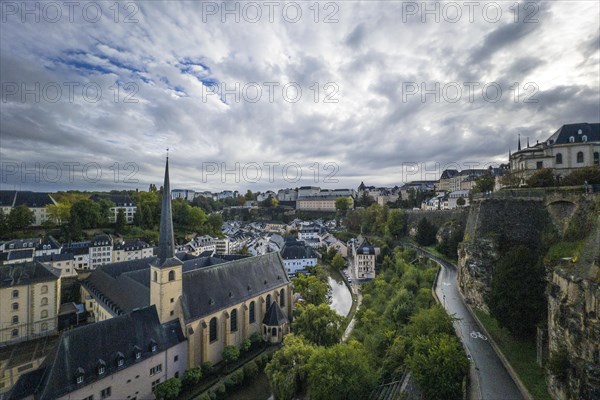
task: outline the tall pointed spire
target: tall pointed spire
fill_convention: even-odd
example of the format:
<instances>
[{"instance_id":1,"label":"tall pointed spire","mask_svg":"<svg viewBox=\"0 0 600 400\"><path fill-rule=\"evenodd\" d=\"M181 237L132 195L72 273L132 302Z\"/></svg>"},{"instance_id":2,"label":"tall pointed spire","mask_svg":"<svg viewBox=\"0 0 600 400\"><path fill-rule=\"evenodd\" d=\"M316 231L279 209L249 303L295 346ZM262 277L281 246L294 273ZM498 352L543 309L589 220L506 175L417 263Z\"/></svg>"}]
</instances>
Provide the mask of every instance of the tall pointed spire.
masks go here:
<instances>
[{"instance_id":1,"label":"tall pointed spire","mask_svg":"<svg viewBox=\"0 0 600 400\"><path fill-rule=\"evenodd\" d=\"M518 146L518 151L522 150L521 149L521 146L520 135L519 133Z\"/></svg>"},{"instance_id":2,"label":"tall pointed spire","mask_svg":"<svg viewBox=\"0 0 600 400\"><path fill-rule=\"evenodd\" d=\"M166 161L165 174L164 178L162 203L160 223L159 236L158 257L160 264L164 264L165 260L175 257L175 253L174 236L172 219L171 198L168 157L167 155Z\"/></svg>"},{"instance_id":3,"label":"tall pointed spire","mask_svg":"<svg viewBox=\"0 0 600 400\"><path fill-rule=\"evenodd\" d=\"M529 148L530 147L529 138L528 136L527 138L527 148Z\"/></svg>"}]
</instances>

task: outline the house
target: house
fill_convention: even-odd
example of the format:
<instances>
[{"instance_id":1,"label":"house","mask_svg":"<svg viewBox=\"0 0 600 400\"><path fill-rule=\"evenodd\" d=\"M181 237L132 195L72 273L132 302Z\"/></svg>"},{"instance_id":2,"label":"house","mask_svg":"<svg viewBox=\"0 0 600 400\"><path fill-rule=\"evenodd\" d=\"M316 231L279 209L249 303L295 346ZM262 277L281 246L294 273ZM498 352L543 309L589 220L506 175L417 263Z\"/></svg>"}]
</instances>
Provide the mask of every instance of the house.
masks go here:
<instances>
[{"instance_id":1,"label":"house","mask_svg":"<svg viewBox=\"0 0 600 400\"><path fill-rule=\"evenodd\" d=\"M297 199L303 198L306 197L313 197L318 195L320 191L320 187L312 186L303 186L297 189Z\"/></svg>"},{"instance_id":2,"label":"house","mask_svg":"<svg viewBox=\"0 0 600 400\"><path fill-rule=\"evenodd\" d=\"M90 242L85 241L83 242L72 242L64 245L61 254L65 253L72 254L74 258L74 264L75 268L79 269L86 270L90 269L89 263L90 257Z\"/></svg>"},{"instance_id":3,"label":"house","mask_svg":"<svg viewBox=\"0 0 600 400\"><path fill-rule=\"evenodd\" d=\"M458 175L459 171L455 169L445 169L442 173L438 182L436 185L436 192L447 192L451 191L451 179Z\"/></svg>"},{"instance_id":4,"label":"house","mask_svg":"<svg viewBox=\"0 0 600 400\"><path fill-rule=\"evenodd\" d=\"M113 239L111 235L104 234L100 235L96 235L90 243L89 248L89 268L94 269L102 265L112 262Z\"/></svg>"},{"instance_id":5,"label":"house","mask_svg":"<svg viewBox=\"0 0 600 400\"><path fill-rule=\"evenodd\" d=\"M281 257L282 257L284 266L288 275L293 276L302 271L305 271L307 267L317 266L317 256L314 250L309 246L295 242L286 242L281 251Z\"/></svg>"},{"instance_id":6,"label":"house","mask_svg":"<svg viewBox=\"0 0 600 400\"><path fill-rule=\"evenodd\" d=\"M342 257L347 258L348 256L348 248L346 244L333 236L334 235L328 234L321 238L321 245L326 247L328 251L332 249L339 253Z\"/></svg>"},{"instance_id":7,"label":"house","mask_svg":"<svg viewBox=\"0 0 600 400\"><path fill-rule=\"evenodd\" d=\"M173 189L171 192L171 199L174 200L178 198L181 198L189 202L194 201L192 200L196 197L196 193L194 190L184 189Z\"/></svg>"},{"instance_id":8,"label":"house","mask_svg":"<svg viewBox=\"0 0 600 400\"><path fill-rule=\"evenodd\" d=\"M366 239L359 236L358 239L351 241L352 267L354 276L358 279L375 279L375 267L376 257L379 251L379 250L370 244Z\"/></svg>"},{"instance_id":9,"label":"house","mask_svg":"<svg viewBox=\"0 0 600 400\"><path fill-rule=\"evenodd\" d=\"M256 198L257 202L262 202L266 200L270 197L275 199L276 197L277 199L277 194L274 192L270 190L267 191L262 193L259 193Z\"/></svg>"},{"instance_id":10,"label":"house","mask_svg":"<svg viewBox=\"0 0 600 400\"><path fill-rule=\"evenodd\" d=\"M31 224L33 226L40 226L49 219L46 207L50 205L56 205L56 202L49 193L34 192L28 191L8 191L2 190L0 193L0 208L5 215L9 214L14 207L21 206L25 206L31 210L34 218Z\"/></svg>"},{"instance_id":11,"label":"house","mask_svg":"<svg viewBox=\"0 0 600 400\"><path fill-rule=\"evenodd\" d=\"M277 196L277 200L282 201L296 201L298 197L298 193L295 189L291 189L289 188L287 189L282 189L278 191Z\"/></svg>"},{"instance_id":12,"label":"house","mask_svg":"<svg viewBox=\"0 0 600 400\"><path fill-rule=\"evenodd\" d=\"M46 266L59 272L59 278L72 277L76 277L77 273L75 267L75 258L74 254L70 253L62 253L60 254L50 254L37 257L36 256L36 260Z\"/></svg>"},{"instance_id":13,"label":"house","mask_svg":"<svg viewBox=\"0 0 600 400\"><path fill-rule=\"evenodd\" d=\"M130 240L119 241L115 241L113 245L112 252L111 262L115 262L146 258L153 256L153 247L141 239L128 239Z\"/></svg>"},{"instance_id":14,"label":"house","mask_svg":"<svg viewBox=\"0 0 600 400\"><path fill-rule=\"evenodd\" d=\"M527 179L537 170L544 168L551 168L556 175L565 176L579 168L593 166L600 166L600 123L577 123L564 125L546 140L529 147L529 140L525 148L521 148L521 141L519 136L518 151L509 155L510 171L518 177L521 184L525 184Z\"/></svg>"},{"instance_id":15,"label":"house","mask_svg":"<svg viewBox=\"0 0 600 400\"><path fill-rule=\"evenodd\" d=\"M280 253L275 252L253 257L239 258L230 256L221 258L209 257L180 259L175 256L168 161L166 167L157 253L155 257L108 264L100 266L81 282L81 299L95 320L102 321L132 312L135 308L143 308L154 305L161 323L177 320L189 342L187 362L188 367L194 367L208 361L215 363L221 361L223 349L230 345L238 346L253 333L263 334L265 339L282 338L289 328L286 324L278 325L274 331L262 323L270 307L276 301L287 319L292 319L291 283L286 273Z\"/></svg>"},{"instance_id":16,"label":"house","mask_svg":"<svg viewBox=\"0 0 600 400\"><path fill-rule=\"evenodd\" d=\"M4 343L28 340L37 337L55 333L57 328L57 314L60 301L60 285L59 272L51 270L38 261L17 264L0 266L0 343Z\"/></svg>"},{"instance_id":17,"label":"house","mask_svg":"<svg viewBox=\"0 0 600 400\"><path fill-rule=\"evenodd\" d=\"M177 319L161 324L155 306L150 306L104 321L68 330L61 335L55 348L46 358L39 368L21 376L7 398L12 400L29 399L39 400L52 399L103 399L107 398L122 399L153 399L153 392L159 384L170 378L182 377L187 365L188 343Z\"/></svg>"},{"instance_id":18,"label":"house","mask_svg":"<svg viewBox=\"0 0 600 400\"><path fill-rule=\"evenodd\" d=\"M109 222L114 223L116 222L119 210L123 210L126 220L127 225L133 223L134 216L137 210L137 207L129 195L125 194L105 193L100 194L95 194L90 197L90 200L97 202L101 200L108 200L115 204L110 209Z\"/></svg>"},{"instance_id":19,"label":"house","mask_svg":"<svg viewBox=\"0 0 600 400\"><path fill-rule=\"evenodd\" d=\"M470 190L457 190L459 191L454 191L448 194L448 209L453 209L470 205L469 194L470 194ZM458 199L462 198L465 202L465 204L461 206L457 204L458 200Z\"/></svg>"}]
</instances>

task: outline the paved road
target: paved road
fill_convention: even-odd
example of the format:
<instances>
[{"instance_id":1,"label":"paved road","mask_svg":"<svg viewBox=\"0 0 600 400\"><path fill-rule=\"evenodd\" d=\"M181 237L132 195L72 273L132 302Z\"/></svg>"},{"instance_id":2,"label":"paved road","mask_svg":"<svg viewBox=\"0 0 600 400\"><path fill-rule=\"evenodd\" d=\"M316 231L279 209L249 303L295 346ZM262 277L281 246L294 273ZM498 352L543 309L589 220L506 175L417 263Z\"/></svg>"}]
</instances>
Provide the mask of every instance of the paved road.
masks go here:
<instances>
[{"instance_id":1,"label":"paved road","mask_svg":"<svg viewBox=\"0 0 600 400\"><path fill-rule=\"evenodd\" d=\"M423 252L430 258L439 263L442 267L440 271L436 288L436 293L448 313L460 319L454 324L465 345L474 365L479 385L477 398L485 400L519 400L524 399L518 388L490 344L483 335L477 323L468 311L458 291L456 267L440 259L429 253Z\"/></svg>"}]
</instances>

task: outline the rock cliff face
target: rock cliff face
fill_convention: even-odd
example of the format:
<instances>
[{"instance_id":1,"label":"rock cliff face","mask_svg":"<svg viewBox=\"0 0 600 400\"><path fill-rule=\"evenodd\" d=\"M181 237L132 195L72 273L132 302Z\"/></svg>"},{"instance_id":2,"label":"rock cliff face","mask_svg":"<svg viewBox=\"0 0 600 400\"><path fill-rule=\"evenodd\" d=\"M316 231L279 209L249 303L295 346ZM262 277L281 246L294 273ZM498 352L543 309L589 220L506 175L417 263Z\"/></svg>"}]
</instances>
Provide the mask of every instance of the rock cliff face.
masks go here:
<instances>
[{"instance_id":1,"label":"rock cliff face","mask_svg":"<svg viewBox=\"0 0 600 400\"><path fill-rule=\"evenodd\" d=\"M600 399L600 287L597 282L573 276L563 269L557 269L553 274L548 299L548 342L550 354L555 354L562 351L567 355L569 361L566 367L566 378L562 381L549 374L548 379L550 393L557 399L578 399L585 400Z\"/></svg>"},{"instance_id":2,"label":"rock cliff face","mask_svg":"<svg viewBox=\"0 0 600 400\"><path fill-rule=\"evenodd\" d=\"M484 299L489 290L493 274L493 267L503 250L520 244L533 248L538 247L542 235L551 225L550 217L544 208L541 201L484 199L471 205L466 227L464 240L458 250L458 282L465 299L475 307L488 311Z\"/></svg>"}]
</instances>

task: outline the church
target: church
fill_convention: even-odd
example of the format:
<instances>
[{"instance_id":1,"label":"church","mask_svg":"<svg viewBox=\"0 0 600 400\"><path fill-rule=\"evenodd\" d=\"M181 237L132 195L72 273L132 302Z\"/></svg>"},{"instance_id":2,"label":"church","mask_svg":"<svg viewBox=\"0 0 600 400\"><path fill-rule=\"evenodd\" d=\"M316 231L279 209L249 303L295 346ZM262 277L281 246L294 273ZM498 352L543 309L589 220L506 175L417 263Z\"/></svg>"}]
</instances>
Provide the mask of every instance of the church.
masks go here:
<instances>
[{"instance_id":1,"label":"church","mask_svg":"<svg viewBox=\"0 0 600 400\"><path fill-rule=\"evenodd\" d=\"M238 346L253 333L260 333L267 342L280 342L288 331L292 316L292 297L291 282L285 270L283 261L278 251L254 257L231 256L208 257L176 256L171 207L169 172L169 164L167 157L164 179L158 250L154 257L104 265L93 271L81 284L81 300L97 322L130 313L135 310L155 305L161 324L177 319L188 342L188 367L194 367L208 361L214 364L221 361L223 349L231 345Z\"/></svg>"}]
</instances>

